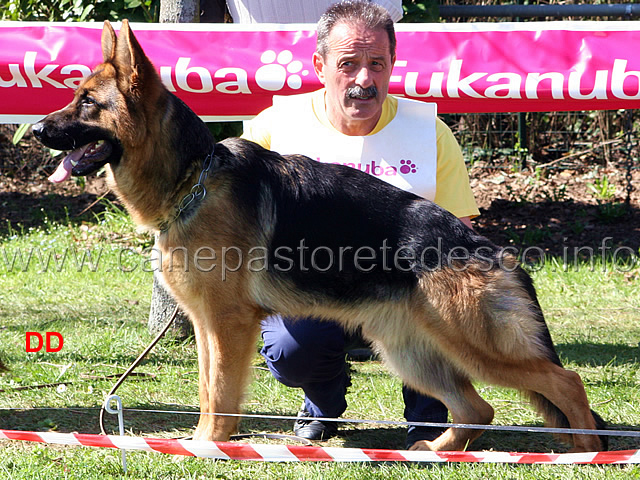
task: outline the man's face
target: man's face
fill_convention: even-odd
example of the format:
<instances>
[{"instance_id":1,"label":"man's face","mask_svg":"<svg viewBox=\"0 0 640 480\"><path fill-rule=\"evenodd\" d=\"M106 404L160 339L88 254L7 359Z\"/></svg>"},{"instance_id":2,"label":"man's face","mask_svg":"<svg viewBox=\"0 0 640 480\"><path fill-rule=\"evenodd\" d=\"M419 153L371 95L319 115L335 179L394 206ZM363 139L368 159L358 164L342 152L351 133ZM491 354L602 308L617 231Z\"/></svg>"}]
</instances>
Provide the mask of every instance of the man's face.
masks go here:
<instances>
[{"instance_id":1,"label":"man's face","mask_svg":"<svg viewBox=\"0 0 640 480\"><path fill-rule=\"evenodd\" d=\"M374 129L381 114L383 102L387 95L391 73L396 58L391 56L388 36L384 30L368 31L362 25L345 23L339 23L334 26L328 38L328 51L325 58L316 52L313 57L314 68L320 80L326 88L325 106L328 117L334 127L339 131L348 135L365 135Z\"/></svg>"}]
</instances>

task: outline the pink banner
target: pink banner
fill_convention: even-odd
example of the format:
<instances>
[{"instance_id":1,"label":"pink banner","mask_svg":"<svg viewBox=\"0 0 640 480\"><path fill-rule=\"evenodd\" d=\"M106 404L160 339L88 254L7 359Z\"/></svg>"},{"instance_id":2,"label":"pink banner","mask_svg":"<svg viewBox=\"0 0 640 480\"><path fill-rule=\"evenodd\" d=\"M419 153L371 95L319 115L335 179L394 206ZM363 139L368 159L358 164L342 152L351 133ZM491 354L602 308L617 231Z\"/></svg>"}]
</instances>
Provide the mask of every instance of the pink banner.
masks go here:
<instances>
[{"instance_id":1,"label":"pink banner","mask_svg":"<svg viewBox=\"0 0 640 480\"><path fill-rule=\"evenodd\" d=\"M439 113L596 110L640 107L640 53L633 45L640 45L640 24L636 22L528 22L524 23L436 24L397 24L398 54L391 82L391 93L437 103ZM242 25L194 24L169 25L134 24L132 28L141 44L158 69L165 84L206 120L248 119L270 104L272 95L288 95L315 90L321 86L312 68L311 57L315 47L314 25L264 25L254 28ZM101 59L100 38L101 24L73 24L0 22L0 123L33 121L69 102L76 86Z\"/></svg>"}]
</instances>

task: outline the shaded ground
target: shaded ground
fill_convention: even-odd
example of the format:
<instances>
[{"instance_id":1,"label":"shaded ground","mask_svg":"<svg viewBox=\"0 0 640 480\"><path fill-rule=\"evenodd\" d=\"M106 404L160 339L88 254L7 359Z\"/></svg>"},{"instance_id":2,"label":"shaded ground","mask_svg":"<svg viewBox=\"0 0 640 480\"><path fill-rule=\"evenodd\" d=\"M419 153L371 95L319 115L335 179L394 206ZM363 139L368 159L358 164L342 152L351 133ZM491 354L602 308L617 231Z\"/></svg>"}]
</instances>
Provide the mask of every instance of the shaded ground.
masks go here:
<instances>
[{"instance_id":1,"label":"shaded ground","mask_svg":"<svg viewBox=\"0 0 640 480\"><path fill-rule=\"evenodd\" d=\"M625 206L627 180L624 164L612 164L607 167L587 165L578 159L572 168L516 171L509 165L497 166L475 165L470 172L471 184L482 215L475 220L476 229L499 245L516 247L521 250L530 247L527 253L531 255L541 252L554 255L573 254L578 249L585 256L591 248L595 253L604 243L613 250L621 246L630 248L637 256L640 245L640 173L637 161L632 172L633 191L629 208ZM94 214L105 208L99 200L102 196L115 200L107 191L104 179L91 177L82 185L67 182L63 185L53 185L45 180L55 167L55 163L42 148L27 135L18 148L11 144L12 130L0 124L0 235L6 235L11 227L17 231L41 225L46 221L92 221Z\"/></svg>"}]
</instances>

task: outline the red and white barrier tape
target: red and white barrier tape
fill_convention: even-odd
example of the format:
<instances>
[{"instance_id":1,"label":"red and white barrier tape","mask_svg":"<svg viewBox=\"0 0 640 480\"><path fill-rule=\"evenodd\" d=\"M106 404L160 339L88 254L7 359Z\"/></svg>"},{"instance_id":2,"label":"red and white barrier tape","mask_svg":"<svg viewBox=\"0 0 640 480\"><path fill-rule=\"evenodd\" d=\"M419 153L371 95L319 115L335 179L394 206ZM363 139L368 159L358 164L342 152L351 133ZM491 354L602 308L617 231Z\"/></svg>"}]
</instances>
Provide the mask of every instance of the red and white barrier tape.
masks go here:
<instances>
[{"instance_id":1,"label":"red and white barrier tape","mask_svg":"<svg viewBox=\"0 0 640 480\"><path fill-rule=\"evenodd\" d=\"M288 445L254 444L151 438L89 434L0 430L0 439L18 440L54 444L125 449L225 460L251 460L275 462L296 461L361 462L389 461L406 462L466 462L534 464L640 464L640 450L601 452L553 454L539 453L474 452L444 452L410 451L357 448L298 446Z\"/></svg>"}]
</instances>

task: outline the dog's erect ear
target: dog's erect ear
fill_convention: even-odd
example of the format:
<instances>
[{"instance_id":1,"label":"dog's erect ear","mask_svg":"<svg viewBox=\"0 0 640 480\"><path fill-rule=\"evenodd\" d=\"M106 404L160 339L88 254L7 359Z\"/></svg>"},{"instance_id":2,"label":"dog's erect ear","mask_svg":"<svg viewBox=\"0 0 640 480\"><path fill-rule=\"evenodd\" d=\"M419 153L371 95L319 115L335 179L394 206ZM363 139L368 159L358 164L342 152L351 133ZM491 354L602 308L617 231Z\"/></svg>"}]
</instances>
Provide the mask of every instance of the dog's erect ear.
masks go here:
<instances>
[{"instance_id":1,"label":"dog's erect ear","mask_svg":"<svg viewBox=\"0 0 640 480\"><path fill-rule=\"evenodd\" d=\"M154 69L131 30L127 20L123 20L121 28L118 35L113 62L118 72L118 83L122 91L129 91L133 93L137 91L142 83L145 76L152 76Z\"/></svg>"},{"instance_id":2,"label":"dog's erect ear","mask_svg":"<svg viewBox=\"0 0 640 480\"><path fill-rule=\"evenodd\" d=\"M101 41L103 57L104 62L112 61L115 56L116 42L116 35L112 26L109 21L105 21L103 27Z\"/></svg>"}]
</instances>

